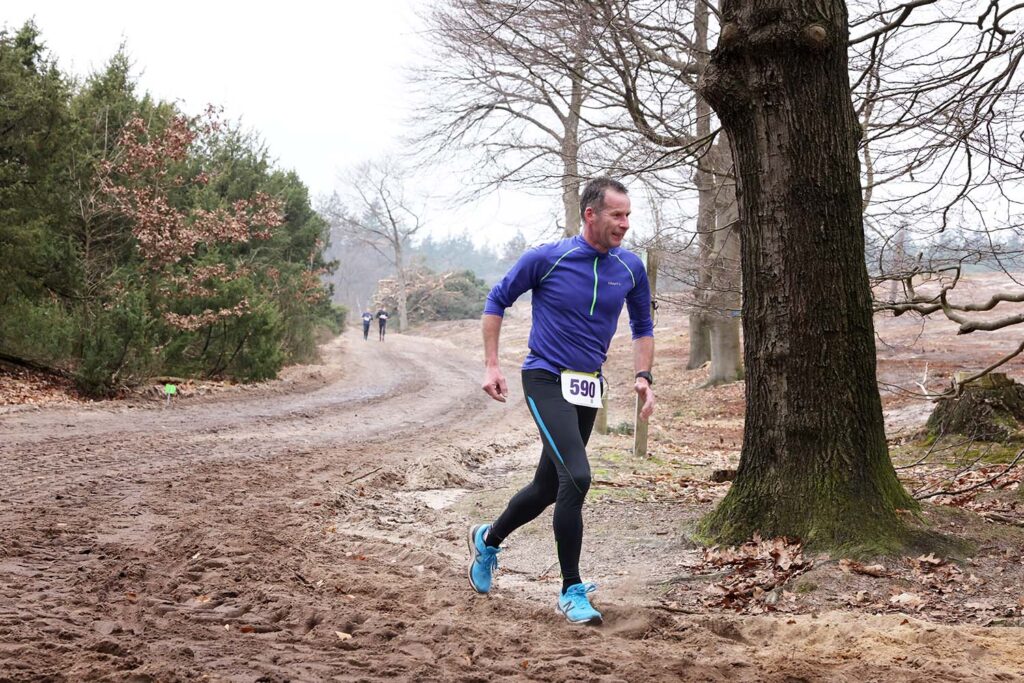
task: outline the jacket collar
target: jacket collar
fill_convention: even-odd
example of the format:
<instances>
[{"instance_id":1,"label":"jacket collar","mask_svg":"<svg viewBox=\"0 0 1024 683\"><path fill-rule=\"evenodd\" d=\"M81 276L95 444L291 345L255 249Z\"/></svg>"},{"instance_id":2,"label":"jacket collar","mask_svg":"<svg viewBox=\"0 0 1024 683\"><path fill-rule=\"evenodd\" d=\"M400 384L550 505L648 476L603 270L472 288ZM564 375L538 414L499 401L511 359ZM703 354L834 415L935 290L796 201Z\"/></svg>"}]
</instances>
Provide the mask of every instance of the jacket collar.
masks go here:
<instances>
[{"instance_id":1,"label":"jacket collar","mask_svg":"<svg viewBox=\"0 0 1024 683\"><path fill-rule=\"evenodd\" d=\"M612 255L618 255L621 250L621 247L615 247L604 253L601 252L588 243L581 233L572 238L574 248L575 247L580 247L583 253L602 258Z\"/></svg>"}]
</instances>

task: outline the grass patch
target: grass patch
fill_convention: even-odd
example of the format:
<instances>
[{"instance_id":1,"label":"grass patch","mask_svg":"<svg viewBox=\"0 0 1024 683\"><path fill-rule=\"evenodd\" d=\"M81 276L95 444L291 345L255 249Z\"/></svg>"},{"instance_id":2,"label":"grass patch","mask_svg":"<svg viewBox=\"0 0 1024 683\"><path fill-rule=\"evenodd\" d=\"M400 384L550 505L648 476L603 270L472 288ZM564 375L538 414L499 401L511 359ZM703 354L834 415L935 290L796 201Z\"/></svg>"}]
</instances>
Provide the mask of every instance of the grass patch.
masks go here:
<instances>
[{"instance_id":1,"label":"grass patch","mask_svg":"<svg viewBox=\"0 0 1024 683\"><path fill-rule=\"evenodd\" d=\"M627 456L627 454L620 451L611 450L602 452L597 456L600 458L611 463L621 463Z\"/></svg>"},{"instance_id":2,"label":"grass patch","mask_svg":"<svg viewBox=\"0 0 1024 683\"><path fill-rule=\"evenodd\" d=\"M603 500L634 501L648 501L648 492L632 487L623 487L593 486L588 490L587 499L595 502Z\"/></svg>"}]
</instances>

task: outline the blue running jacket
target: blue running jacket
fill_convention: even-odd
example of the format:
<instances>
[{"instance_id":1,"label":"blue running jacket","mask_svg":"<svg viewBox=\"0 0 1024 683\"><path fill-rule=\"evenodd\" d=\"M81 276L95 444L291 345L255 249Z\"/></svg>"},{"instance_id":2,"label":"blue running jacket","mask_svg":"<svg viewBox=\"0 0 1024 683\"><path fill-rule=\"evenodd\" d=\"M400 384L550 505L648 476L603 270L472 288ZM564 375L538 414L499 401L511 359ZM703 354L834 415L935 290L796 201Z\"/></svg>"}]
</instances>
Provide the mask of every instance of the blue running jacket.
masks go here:
<instances>
[{"instance_id":1,"label":"blue running jacket","mask_svg":"<svg viewBox=\"0 0 1024 683\"><path fill-rule=\"evenodd\" d=\"M545 369L557 374L563 369L598 373L604 361L624 303L628 308L633 339L653 336L650 289L646 272L639 257L623 248L615 248L604 254L591 247L581 235L529 249L488 295L483 313L501 316L526 290L532 290L532 324L529 340L530 353L523 364L523 369Z\"/></svg>"}]
</instances>

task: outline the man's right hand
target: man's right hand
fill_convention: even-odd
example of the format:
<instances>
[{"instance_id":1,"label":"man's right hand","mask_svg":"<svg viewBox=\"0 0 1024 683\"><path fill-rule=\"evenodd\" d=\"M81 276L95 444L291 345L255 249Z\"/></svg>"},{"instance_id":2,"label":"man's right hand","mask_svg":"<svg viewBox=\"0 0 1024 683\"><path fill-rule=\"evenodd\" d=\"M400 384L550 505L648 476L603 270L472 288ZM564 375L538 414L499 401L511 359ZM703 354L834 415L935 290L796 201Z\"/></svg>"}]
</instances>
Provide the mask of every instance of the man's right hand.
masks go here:
<instances>
[{"instance_id":1,"label":"man's right hand","mask_svg":"<svg viewBox=\"0 0 1024 683\"><path fill-rule=\"evenodd\" d=\"M508 392L506 380L499 367L486 367L485 374L482 385L482 389L493 399L505 403Z\"/></svg>"}]
</instances>

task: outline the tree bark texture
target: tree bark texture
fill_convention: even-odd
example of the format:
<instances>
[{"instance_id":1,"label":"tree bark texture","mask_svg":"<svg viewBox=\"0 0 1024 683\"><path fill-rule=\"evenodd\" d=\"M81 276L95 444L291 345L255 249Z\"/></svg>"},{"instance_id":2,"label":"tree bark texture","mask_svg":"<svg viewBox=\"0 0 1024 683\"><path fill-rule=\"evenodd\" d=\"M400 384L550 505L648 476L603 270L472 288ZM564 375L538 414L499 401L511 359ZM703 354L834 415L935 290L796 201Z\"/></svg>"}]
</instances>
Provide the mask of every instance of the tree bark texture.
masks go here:
<instances>
[{"instance_id":1,"label":"tree bark texture","mask_svg":"<svg viewBox=\"0 0 1024 683\"><path fill-rule=\"evenodd\" d=\"M850 98L847 65L848 20L845 4L839 0L806 3L795 0L725 0L722 5L722 31L699 88L718 114L727 133L736 169L742 240L743 327L746 373L746 420L741 458L735 483L723 502L703 521L703 532L716 540L737 542L755 533L798 536L813 547L886 552L899 548L906 538L897 510L917 508L897 479L887 452L880 399L876 385L871 298L865 261L857 143L860 131Z\"/></svg>"}]
</instances>

